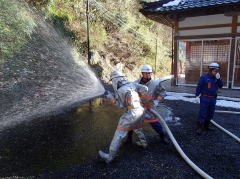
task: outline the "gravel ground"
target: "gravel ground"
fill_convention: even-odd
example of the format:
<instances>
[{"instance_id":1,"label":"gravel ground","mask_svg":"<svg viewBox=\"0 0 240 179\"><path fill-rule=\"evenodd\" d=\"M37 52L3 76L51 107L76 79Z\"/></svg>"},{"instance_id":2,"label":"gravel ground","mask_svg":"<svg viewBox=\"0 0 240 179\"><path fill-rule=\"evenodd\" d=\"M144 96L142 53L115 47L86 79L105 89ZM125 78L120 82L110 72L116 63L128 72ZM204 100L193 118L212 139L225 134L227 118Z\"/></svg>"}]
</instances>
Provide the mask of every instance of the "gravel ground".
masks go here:
<instances>
[{"instance_id":1,"label":"gravel ground","mask_svg":"<svg viewBox=\"0 0 240 179\"><path fill-rule=\"evenodd\" d=\"M147 133L149 144L147 149L141 149L133 144L127 144L122 147L119 155L112 163L107 165L97 157L94 159L84 163L60 170L54 171L48 171L38 176L41 178L110 178L176 178L182 179L191 178L201 178L198 174L191 169L179 155L172 144L168 145L160 144L156 133ZM198 112L199 106L196 104L180 101L166 101L167 105L173 109L175 116L181 118L179 126L169 122L169 126L179 144L188 157L198 166L212 177L220 179L240 178L240 145L236 141L217 129L211 132L206 132L201 136L197 136L195 133L195 122ZM240 136L240 120L239 115L227 114L217 114L216 112L214 120L221 125L238 136ZM230 109L218 108L224 110L232 110ZM106 151L108 146L107 145L105 149Z\"/></svg>"}]
</instances>

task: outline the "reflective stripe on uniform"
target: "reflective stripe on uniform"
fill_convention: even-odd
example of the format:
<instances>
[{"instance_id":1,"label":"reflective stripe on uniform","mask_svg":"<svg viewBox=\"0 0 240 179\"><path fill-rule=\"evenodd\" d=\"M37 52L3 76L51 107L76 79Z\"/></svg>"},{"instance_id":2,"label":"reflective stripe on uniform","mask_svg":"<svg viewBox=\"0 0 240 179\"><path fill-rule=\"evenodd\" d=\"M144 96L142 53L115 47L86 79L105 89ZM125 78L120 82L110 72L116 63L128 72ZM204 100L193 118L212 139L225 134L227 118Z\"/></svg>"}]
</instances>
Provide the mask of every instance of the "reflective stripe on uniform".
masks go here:
<instances>
[{"instance_id":1,"label":"reflective stripe on uniform","mask_svg":"<svg viewBox=\"0 0 240 179\"><path fill-rule=\"evenodd\" d=\"M134 106L128 105L130 106L127 106L128 109L134 109Z\"/></svg>"},{"instance_id":2,"label":"reflective stripe on uniform","mask_svg":"<svg viewBox=\"0 0 240 179\"><path fill-rule=\"evenodd\" d=\"M153 102L149 102L147 103L143 103L143 106L147 107L151 107L154 103Z\"/></svg>"},{"instance_id":3,"label":"reflective stripe on uniform","mask_svg":"<svg viewBox=\"0 0 240 179\"><path fill-rule=\"evenodd\" d=\"M140 100L153 99L154 98L153 94L152 96L143 96L139 97L142 99Z\"/></svg>"},{"instance_id":4,"label":"reflective stripe on uniform","mask_svg":"<svg viewBox=\"0 0 240 179\"><path fill-rule=\"evenodd\" d=\"M129 97L125 99L126 102L131 101L140 101L139 98L135 97L136 98Z\"/></svg>"},{"instance_id":5,"label":"reflective stripe on uniform","mask_svg":"<svg viewBox=\"0 0 240 179\"><path fill-rule=\"evenodd\" d=\"M124 100L126 101L131 101L132 99L133 98L129 97Z\"/></svg>"},{"instance_id":6,"label":"reflective stripe on uniform","mask_svg":"<svg viewBox=\"0 0 240 179\"><path fill-rule=\"evenodd\" d=\"M160 119L156 118L152 120L144 120L144 122L149 123L151 123L159 121L159 120Z\"/></svg>"},{"instance_id":7,"label":"reflective stripe on uniform","mask_svg":"<svg viewBox=\"0 0 240 179\"><path fill-rule=\"evenodd\" d=\"M211 88L211 84L212 83L208 82L208 88Z\"/></svg>"},{"instance_id":8,"label":"reflective stripe on uniform","mask_svg":"<svg viewBox=\"0 0 240 179\"><path fill-rule=\"evenodd\" d=\"M119 130L130 131L135 129L140 128L143 126L143 122L130 128L125 127L121 126L117 126L117 130Z\"/></svg>"}]
</instances>

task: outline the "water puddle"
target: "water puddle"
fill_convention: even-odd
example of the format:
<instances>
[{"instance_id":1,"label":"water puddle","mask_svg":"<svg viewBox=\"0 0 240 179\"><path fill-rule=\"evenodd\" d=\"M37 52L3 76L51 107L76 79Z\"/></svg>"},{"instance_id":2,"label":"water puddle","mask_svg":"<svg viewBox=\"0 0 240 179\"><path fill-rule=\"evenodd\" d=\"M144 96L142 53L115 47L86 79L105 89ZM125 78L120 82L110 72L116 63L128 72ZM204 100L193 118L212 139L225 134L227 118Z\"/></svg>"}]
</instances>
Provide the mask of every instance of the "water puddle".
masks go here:
<instances>
[{"instance_id":1,"label":"water puddle","mask_svg":"<svg viewBox=\"0 0 240 179\"><path fill-rule=\"evenodd\" d=\"M122 113L123 112L105 100L97 99L92 102L90 107L89 102L74 110L58 116L41 119L36 119L29 122L23 123L13 128L3 131L0 135L0 177L13 176L26 176L35 175L49 169L52 170L68 167L95 158L98 150L106 148L109 144L112 138L117 125L118 120Z\"/></svg>"},{"instance_id":2,"label":"water puddle","mask_svg":"<svg viewBox=\"0 0 240 179\"><path fill-rule=\"evenodd\" d=\"M35 176L46 171L62 169L83 163L96 158L100 149L107 150L115 131L119 118L124 111L119 109L107 100L98 98L89 103L84 104L78 108L60 115L52 117L41 118L22 123L12 128L10 128L0 132L0 177L21 176ZM144 128L145 134L148 136L158 136L149 125L145 123ZM179 118L174 117L174 119L166 122L171 125L179 125Z\"/></svg>"}]
</instances>

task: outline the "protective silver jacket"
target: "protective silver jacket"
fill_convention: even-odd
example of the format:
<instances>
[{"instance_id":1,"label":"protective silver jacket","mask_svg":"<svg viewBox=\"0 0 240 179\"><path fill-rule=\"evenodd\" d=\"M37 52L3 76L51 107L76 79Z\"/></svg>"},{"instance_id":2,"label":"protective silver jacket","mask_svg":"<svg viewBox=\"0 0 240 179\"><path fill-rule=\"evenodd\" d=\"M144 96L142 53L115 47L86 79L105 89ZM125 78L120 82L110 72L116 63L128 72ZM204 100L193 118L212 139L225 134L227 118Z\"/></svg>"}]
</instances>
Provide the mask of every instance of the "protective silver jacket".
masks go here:
<instances>
[{"instance_id":1,"label":"protective silver jacket","mask_svg":"<svg viewBox=\"0 0 240 179\"><path fill-rule=\"evenodd\" d=\"M144 108L142 106L141 107L139 94L147 93L148 89L146 86L139 84L131 82L129 82L118 89L116 93L117 103L119 107L125 107L127 110L120 118L117 129L120 130L132 130L141 127L144 121L144 117L143 116L144 112Z\"/></svg>"},{"instance_id":2,"label":"protective silver jacket","mask_svg":"<svg viewBox=\"0 0 240 179\"><path fill-rule=\"evenodd\" d=\"M130 82L129 83L124 85L118 89L115 97L116 97L117 104L121 109L121 107L125 107L129 109L141 107L140 103L140 99L139 94L147 93L148 89L148 87L143 85Z\"/></svg>"},{"instance_id":3,"label":"protective silver jacket","mask_svg":"<svg viewBox=\"0 0 240 179\"><path fill-rule=\"evenodd\" d=\"M152 79L145 84L143 85L146 85L148 87L148 91L146 96L142 96L141 98L142 102L145 107L150 106L153 104L153 100L157 99L158 95L159 96L164 98L166 96L166 92L165 88L161 85L161 81L159 80L154 80ZM135 83L139 84L141 80L141 78L137 80L136 79Z\"/></svg>"}]
</instances>

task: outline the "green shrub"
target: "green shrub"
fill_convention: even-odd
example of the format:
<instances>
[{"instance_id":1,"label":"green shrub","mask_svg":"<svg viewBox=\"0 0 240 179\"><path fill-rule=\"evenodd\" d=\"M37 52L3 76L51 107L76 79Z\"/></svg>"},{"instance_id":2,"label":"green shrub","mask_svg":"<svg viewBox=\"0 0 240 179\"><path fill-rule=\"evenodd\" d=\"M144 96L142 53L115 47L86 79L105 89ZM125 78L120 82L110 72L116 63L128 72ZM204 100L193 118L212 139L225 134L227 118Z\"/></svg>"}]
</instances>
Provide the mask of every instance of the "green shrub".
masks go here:
<instances>
[{"instance_id":1,"label":"green shrub","mask_svg":"<svg viewBox=\"0 0 240 179\"><path fill-rule=\"evenodd\" d=\"M171 65L171 60L168 53L171 52L171 29L153 21L143 16L139 11L140 7L139 0L128 1L126 0L95 0L105 8L99 8L94 2L90 1L90 12L89 16L90 22L90 49L96 53L101 52L101 56L99 56L102 66L109 59L112 66L119 62L125 64L127 68L131 69L136 68L144 64L149 64L155 67L155 60L156 52L155 39L158 38L157 76L162 76L170 73ZM44 6L47 13L47 18L66 36L71 38L74 46L83 56L87 57L87 39L86 16L86 0L26 0L32 4L40 4L40 10ZM8 46L5 45L2 49L4 52L9 50Z\"/></svg>"},{"instance_id":2,"label":"green shrub","mask_svg":"<svg viewBox=\"0 0 240 179\"><path fill-rule=\"evenodd\" d=\"M33 32L36 25L30 13L23 2L15 0L0 0L0 27L1 31L0 36L0 54L2 54L2 57L11 57L13 56L21 50L27 42Z\"/></svg>"},{"instance_id":3,"label":"green shrub","mask_svg":"<svg viewBox=\"0 0 240 179\"><path fill-rule=\"evenodd\" d=\"M68 27L69 22L71 22L73 18L68 14L67 13L57 9L55 6L54 1L47 6L47 10L48 14L47 13L48 20L50 20L54 25L54 26L62 32L64 36L70 37L71 39L75 39L76 37L74 31L73 31L70 29Z\"/></svg>"}]
</instances>

